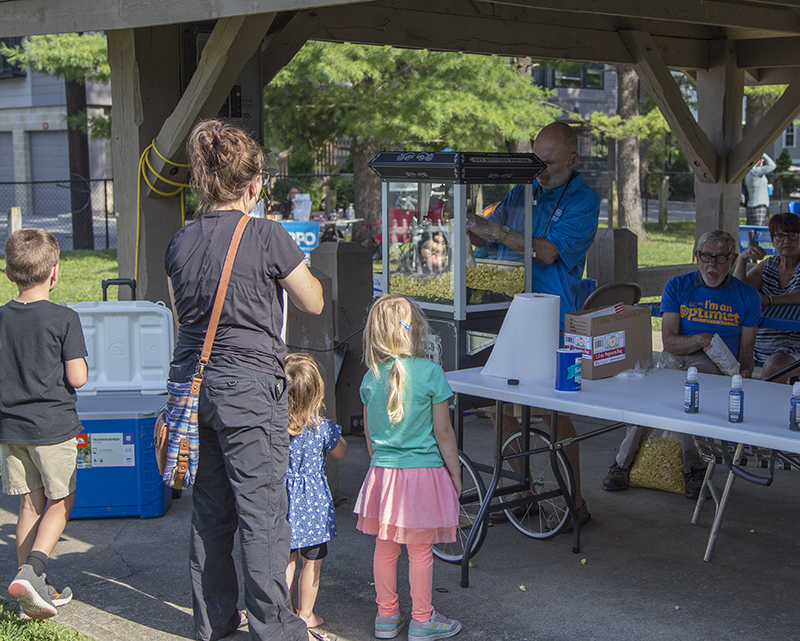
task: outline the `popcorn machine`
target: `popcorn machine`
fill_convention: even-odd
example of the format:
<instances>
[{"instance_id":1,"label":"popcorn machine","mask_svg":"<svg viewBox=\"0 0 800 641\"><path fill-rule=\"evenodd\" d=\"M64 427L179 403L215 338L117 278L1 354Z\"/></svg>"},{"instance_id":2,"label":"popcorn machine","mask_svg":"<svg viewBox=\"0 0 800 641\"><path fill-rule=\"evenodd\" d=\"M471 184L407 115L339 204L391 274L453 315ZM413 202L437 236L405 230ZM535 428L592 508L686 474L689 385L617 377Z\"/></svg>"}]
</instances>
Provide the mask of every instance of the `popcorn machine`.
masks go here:
<instances>
[{"instance_id":1,"label":"popcorn machine","mask_svg":"<svg viewBox=\"0 0 800 641\"><path fill-rule=\"evenodd\" d=\"M436 348L441 350L441 363L446 371L482 365L488 355L487 349L493 345L514 294L531 291L531 249L529 243L521 261L500 261L473 249L467 233L467 215L484 215L517 184L525 184L525 238L532 236L532 182L545 166L534 154L465 153L450 152L381 152L368 164L382 179L382 292L405 295L419 303L440 340Z\"/></svg>"}]
</instances>

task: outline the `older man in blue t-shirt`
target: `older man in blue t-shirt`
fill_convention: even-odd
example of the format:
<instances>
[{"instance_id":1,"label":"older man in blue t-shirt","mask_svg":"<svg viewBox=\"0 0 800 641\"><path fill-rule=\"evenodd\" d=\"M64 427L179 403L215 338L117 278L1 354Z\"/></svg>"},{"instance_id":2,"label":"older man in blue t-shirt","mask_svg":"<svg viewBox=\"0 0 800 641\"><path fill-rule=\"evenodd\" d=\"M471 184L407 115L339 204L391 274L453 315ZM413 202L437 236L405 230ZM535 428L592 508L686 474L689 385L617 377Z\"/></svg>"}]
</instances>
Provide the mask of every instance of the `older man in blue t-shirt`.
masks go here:
<instances>
[{"instance_id":1,"label":"older man in blue t-shirt","mask_svg":"<svg viewBox=\"0 0 800 641\"><path fill-rule=\"evenodd\" d=\"M533 237L529 240L524 237L524 186L517 185L487 218L472 215L466 220L472 242L478 246L495 245L498 260L522 261L526 241L532 245L532 291L557 295L560 299L560 327L563 331L564 314L579 310L578 293L585 266L586 255L595 238L599 215L600 198L575 169L579 159L577 134L565 122L555 122L544 127L534 141L533 152L547 165L534 182ZM590 515L581 494L578 446L574 445L564 448L573 470L576 486L576 505L581 523L588 522ZM574 436L576 432L570 418L563 414L558 423L558 438ZM519 424L513 416L504 416L503 432L509 434L519 429Z\"/></svg>"},{"instance_id":2,"label":"older man in blue t-shirt","mask_svg":"<svg viewBox=\"0 0 800 641\"><path fill-rule=\"evenodd\" d=\"M736 260L736 240L726 232L717 229L702 235L697 243L695 254L699 267L698 271L674 277L665 285L661 303L663 350L676 358L684 370L694 365L701 373L723 374L703 350L710 345L714 334L718 334L739 362L742 377L750 377L754 367L753 351L758 327L761 321L761 296L753 286L735 278L729 273ZM615 460L603 482L603 489L609 491L626 490L629 486L629 473L641 443L649 431L641 427L628 427ZM687 498L696 499L702 486L705 468L693 443L691 435L681 435L684 461L685 491Z\"/></svg>"}]
</instances>

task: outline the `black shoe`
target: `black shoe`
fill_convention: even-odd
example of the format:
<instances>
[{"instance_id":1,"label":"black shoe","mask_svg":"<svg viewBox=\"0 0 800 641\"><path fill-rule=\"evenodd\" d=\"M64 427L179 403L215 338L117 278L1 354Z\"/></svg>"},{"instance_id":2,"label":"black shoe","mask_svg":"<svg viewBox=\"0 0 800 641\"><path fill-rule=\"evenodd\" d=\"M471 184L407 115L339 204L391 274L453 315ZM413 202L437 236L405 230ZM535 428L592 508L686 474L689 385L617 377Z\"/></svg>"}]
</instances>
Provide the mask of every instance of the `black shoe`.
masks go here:
<instances>
[{"instance_id":1,"label":"black shoe","mask_svg":"<svg viewBox=\"0 0 800 641\"><path fill-rule=\"evenodd\" d=\"M695 500L699 497L705 476L706 472L706 466L696 464L691 468L691 472L685 475L685 495L687 499Z\"/></svg>"},{"instance_id":2,"label":"black shoe","mask_svg":"<svg viewBox=\"0 0 800 641\"><path fill-rule=\"evenodd\" d=\"M630 469L621 468L615 461L610 468L609 472L602 482L602 489L608 491L623 491L629 489L629 483Z\"/></svg>"},{"instance_id":3,"label":"black shoe","mask_svg":"<svg viewBox=\"0 0 800 641\"><path fill-rule=\"evenodd\" d=\"M584 502L578 509L578 518L580 526L582 527L591 520L591 515L588 510L586 502ZM571 533L574 529L571 517L566 523L562 529L562 533Z\"/></svg>"}]
</instances>

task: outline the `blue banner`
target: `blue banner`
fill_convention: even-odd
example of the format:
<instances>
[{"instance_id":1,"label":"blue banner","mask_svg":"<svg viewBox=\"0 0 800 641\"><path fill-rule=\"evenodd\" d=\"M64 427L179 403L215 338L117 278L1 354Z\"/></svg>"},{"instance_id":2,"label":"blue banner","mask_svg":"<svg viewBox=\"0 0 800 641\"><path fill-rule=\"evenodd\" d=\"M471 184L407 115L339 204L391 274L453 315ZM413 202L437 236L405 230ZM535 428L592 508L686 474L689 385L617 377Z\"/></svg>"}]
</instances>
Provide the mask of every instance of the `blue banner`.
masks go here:
<instances>
[{"instance_id":1,"label":"blue banner","mask_svg":"<svg viewBox=\"0 0 800 641\"><path fill-rule=\"evenodd\" d=\"M319 243L319 223L312 221L279 221L300 248L308 255Z\"/></svg>"}]
</instances>

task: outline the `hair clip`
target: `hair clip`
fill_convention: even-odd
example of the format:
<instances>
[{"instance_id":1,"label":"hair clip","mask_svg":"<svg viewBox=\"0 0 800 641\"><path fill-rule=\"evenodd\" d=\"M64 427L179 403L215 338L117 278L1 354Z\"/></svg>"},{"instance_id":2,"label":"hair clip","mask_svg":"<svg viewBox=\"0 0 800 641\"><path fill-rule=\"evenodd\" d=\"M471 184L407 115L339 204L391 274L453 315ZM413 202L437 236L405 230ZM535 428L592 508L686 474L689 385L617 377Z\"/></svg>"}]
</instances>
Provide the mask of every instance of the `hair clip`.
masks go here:
<instances>
[{"instance_id":1,"label":"hair clip","mask_svg":"<svg viewBox=\"0 0 800 641\"><path fill-rule=\"evenodd\" d=\"M410 324L404 321L400 320L399 323L400 321L401 326L405 328L406 330L411 331L411 327Z\"/></svg>"}]
</instances>

